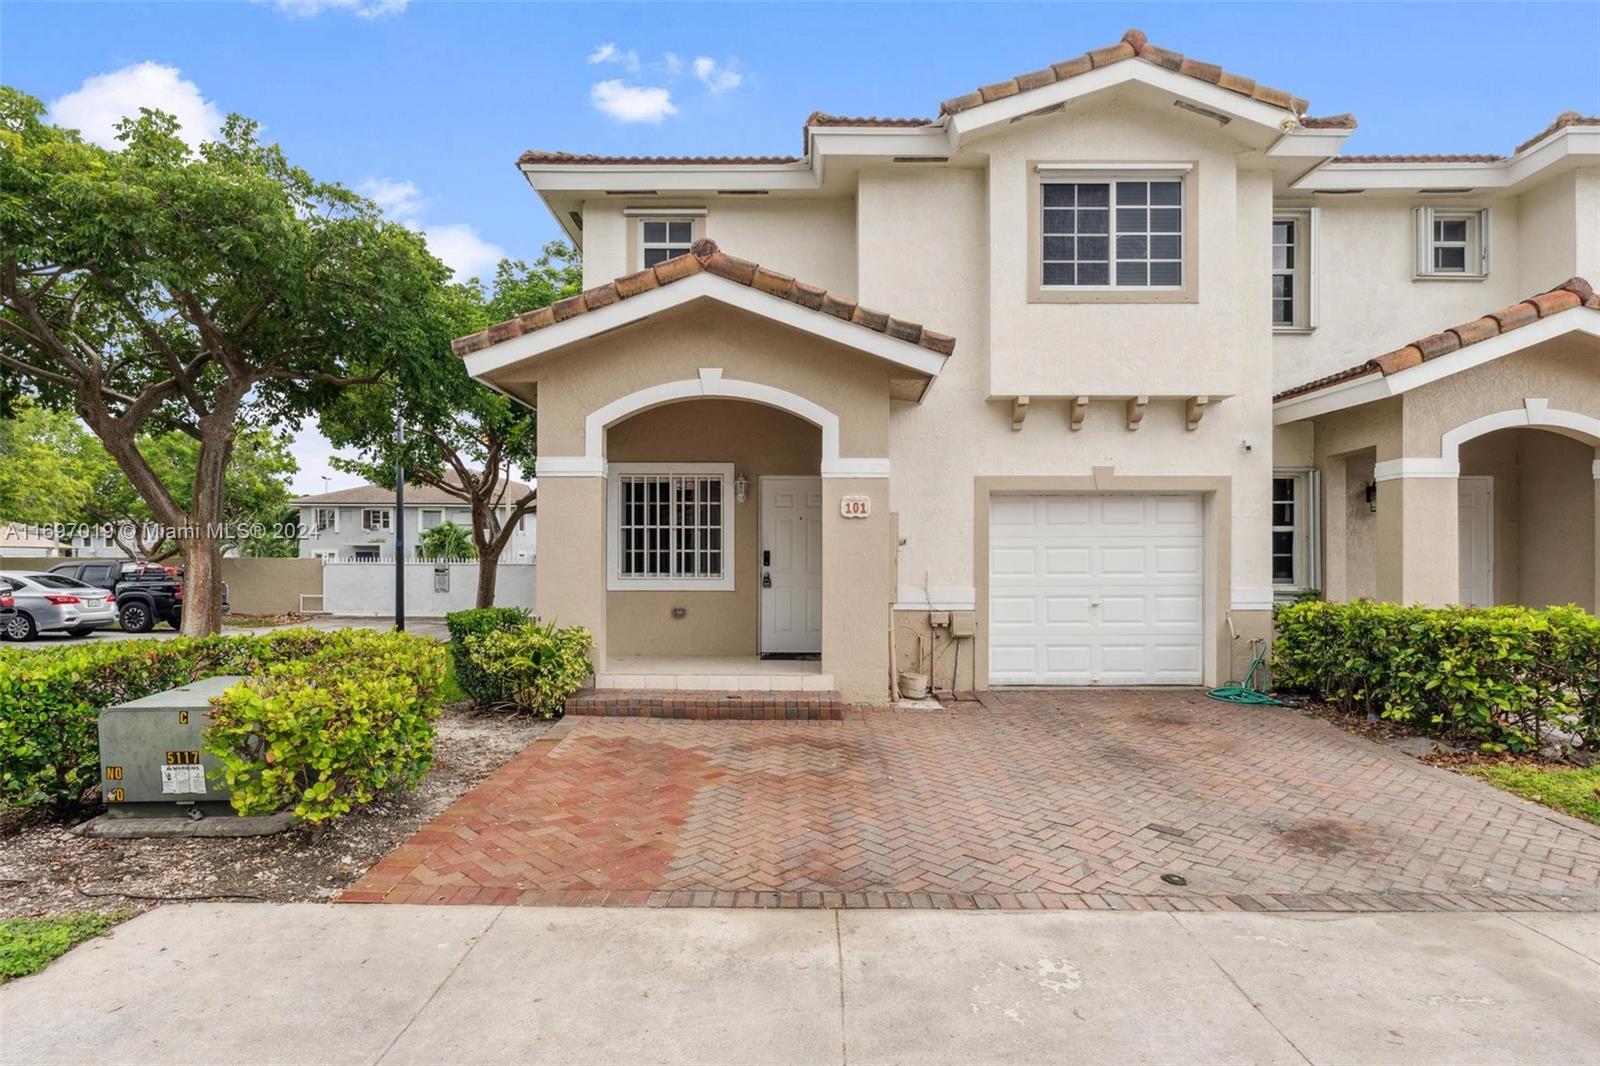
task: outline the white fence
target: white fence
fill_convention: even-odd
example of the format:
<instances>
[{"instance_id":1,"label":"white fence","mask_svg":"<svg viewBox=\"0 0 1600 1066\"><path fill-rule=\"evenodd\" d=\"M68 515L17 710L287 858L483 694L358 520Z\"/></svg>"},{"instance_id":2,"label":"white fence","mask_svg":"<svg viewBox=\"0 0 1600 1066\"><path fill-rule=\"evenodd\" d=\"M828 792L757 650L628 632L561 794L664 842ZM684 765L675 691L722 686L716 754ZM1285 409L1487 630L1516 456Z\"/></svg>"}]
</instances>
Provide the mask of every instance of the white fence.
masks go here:
<instances>
[{"instance_id":1,"label":"white fence","mask_svg":"<svg viewBox=\"0 0 1600 1066\"><path fill-rule=\"evenodd\" d=\"M394 613L394 561L323 560L321 610L331 614L382 615ZM408 616L436 617L475 606L479 564L475 561L452 562L409 562L405 564L405 609ZM496 574L495 605L534 608L537 563L500 563ZM314 611L320 607L314 601L306 605Z\"/></svg>"}]
</instances>

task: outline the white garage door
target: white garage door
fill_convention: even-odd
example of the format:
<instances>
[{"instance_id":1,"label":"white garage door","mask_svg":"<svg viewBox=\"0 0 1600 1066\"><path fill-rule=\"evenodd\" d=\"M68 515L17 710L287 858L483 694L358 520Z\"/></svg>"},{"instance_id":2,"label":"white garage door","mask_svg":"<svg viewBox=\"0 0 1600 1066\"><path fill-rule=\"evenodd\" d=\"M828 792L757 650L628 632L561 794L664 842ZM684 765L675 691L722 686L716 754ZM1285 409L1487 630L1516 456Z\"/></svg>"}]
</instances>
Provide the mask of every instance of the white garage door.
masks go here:
<instances>
[{"instance_id":1,"label":"white garage door","mask_svg":"<svg viewBox=\"0 0 1600 1066\"><path fill-rule=\"evenodd\" d=\"M1203 670L1204 597L1202 504L1199 495L1054 494L991 498L989 639L991 684L1200 684Z\"/></svg>"}]
</instances>

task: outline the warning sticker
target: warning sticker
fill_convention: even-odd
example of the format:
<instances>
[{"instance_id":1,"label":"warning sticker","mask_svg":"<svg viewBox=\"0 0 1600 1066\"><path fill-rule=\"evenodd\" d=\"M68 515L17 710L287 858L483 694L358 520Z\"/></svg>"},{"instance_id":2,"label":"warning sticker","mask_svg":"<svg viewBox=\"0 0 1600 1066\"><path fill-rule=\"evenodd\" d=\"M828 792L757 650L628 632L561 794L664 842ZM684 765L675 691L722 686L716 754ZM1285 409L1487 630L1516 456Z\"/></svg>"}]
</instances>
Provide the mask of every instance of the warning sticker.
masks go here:
<instances>
[{"instance_id":1,"label":"warning sticker","mask_svg":"<svg viewBox=\"0 0 1600 1066\"><path fill-rule=\"evenodd\" d=\"M164 765L160 767L161 773L163 794L202 794L206 792L205 771L202 765Z\"/></svg>"}]
</instances>

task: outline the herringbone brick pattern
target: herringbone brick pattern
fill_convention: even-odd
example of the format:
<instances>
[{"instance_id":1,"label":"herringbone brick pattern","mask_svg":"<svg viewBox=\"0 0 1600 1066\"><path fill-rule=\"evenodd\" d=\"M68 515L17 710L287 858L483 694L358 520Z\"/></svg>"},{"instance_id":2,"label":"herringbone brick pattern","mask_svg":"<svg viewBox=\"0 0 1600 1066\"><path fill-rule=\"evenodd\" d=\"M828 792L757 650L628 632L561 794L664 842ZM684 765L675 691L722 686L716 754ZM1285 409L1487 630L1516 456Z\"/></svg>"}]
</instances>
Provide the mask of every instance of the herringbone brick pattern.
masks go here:
<instances>
[{"instance_id":1,"label":"herringbone brick pattern","mask_svg":"<svg viewBox=\"0 0 1600 1066\"><path fill-rule=\"evenodd\" d=\"M1432 768L1287 709L1225 706L1188 691L1010 692L937 712L851 711L840 721L673 721L621 718L568 719L373 868L344 898L351 901L619 903L803 906L1118 906L1377 909L1514 906L1600 907L1600 832L1460 776Z\"/></svg>"}]
</instances>

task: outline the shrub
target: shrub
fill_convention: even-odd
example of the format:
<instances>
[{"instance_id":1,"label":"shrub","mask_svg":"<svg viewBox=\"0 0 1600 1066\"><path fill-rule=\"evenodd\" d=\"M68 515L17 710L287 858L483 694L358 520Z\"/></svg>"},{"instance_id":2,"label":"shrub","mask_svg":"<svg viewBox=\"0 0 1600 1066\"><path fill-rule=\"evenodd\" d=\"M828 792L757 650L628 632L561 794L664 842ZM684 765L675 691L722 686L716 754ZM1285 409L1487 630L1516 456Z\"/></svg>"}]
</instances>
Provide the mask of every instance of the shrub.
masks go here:
<instances>
[{"instance_id":1,"label":"shrub","mask_svg":"<svg viewBox=\"0 0 1600 1066\"><path fill-rule=\"evenodd\" d=\"M1280 686L1308 691L1346 709L1374 713L1423 731L1476 741L1486 747L1525 750L1540 745L1553 728L1583 746L1600 741L1600 620L1573 606L1540 610L1518 607L1432 609L1358 600L1347 604L1308 602L1281 607L1275 618L1275 678Z\"/></svg>"},{"instance_id":2,"label":"shrub","mask_svg":"<svg viewBox=\"0 0 1600 1066\"><path fill-rule=\"evenodd\" d=\"M265 814L291 807L296 818L315 826L343 815L391 787L414 787L432 766L435 721L444 674L444 652L435 642L404 635L349 630L337 633L310 654L268 666L264 674L226 692L214 702L204 742L206 751L217 757L235 809L242 815Z\"/></svg>"},{"instance_id":3,"label":"shrub","mask_svg":"<svg viewBox=\"0 0 1600 1066\"><path fill-rule=\"evenodd\" d=\"M98 713L104 708L212 676L231 674L259 677L286 663L315 662L330 690L348 677L366 674L365 662L376 659L372 670L400 669L399 661L411 656L417 663L403 665L409 676L431 677L434 669L442 670L442 655L433 641L404 635L290 629L264 635L124 641L46 649L7 649L0 652L0 809L54 802L71 811L99 778ZM437 681L426 692L436 706Z\"/></svg>"},{"instance_id":4,"label":"shrub","mask_svg":"<svg viewBox=\"0 0 1600 1066\"><path fill-rule=\"evenodd\" d=\"M457 686L474 703L485 706L508 701L512 694L504 681L485 674L473 663L467 644L469 637L521 627L531 621L531 613L520 607L490 607L448 613L445 620L450 636L449 648Z\"/></svg>"},{"instance_id":5,"label":"shrub","mask_svg":"<svg viewBox=\"0 0 1600 1066\"><path fill-rule=\"evenodd\" d=\"M529 621L515 628L492 630L466 637L468 654L476 672L492 680L495 687L506 694L500 702L546 717L554 717L565 701L594 671L587 653L592 641L592 635L582 627L559 628L554 624Z\"/></svg>"}]
</instances>

